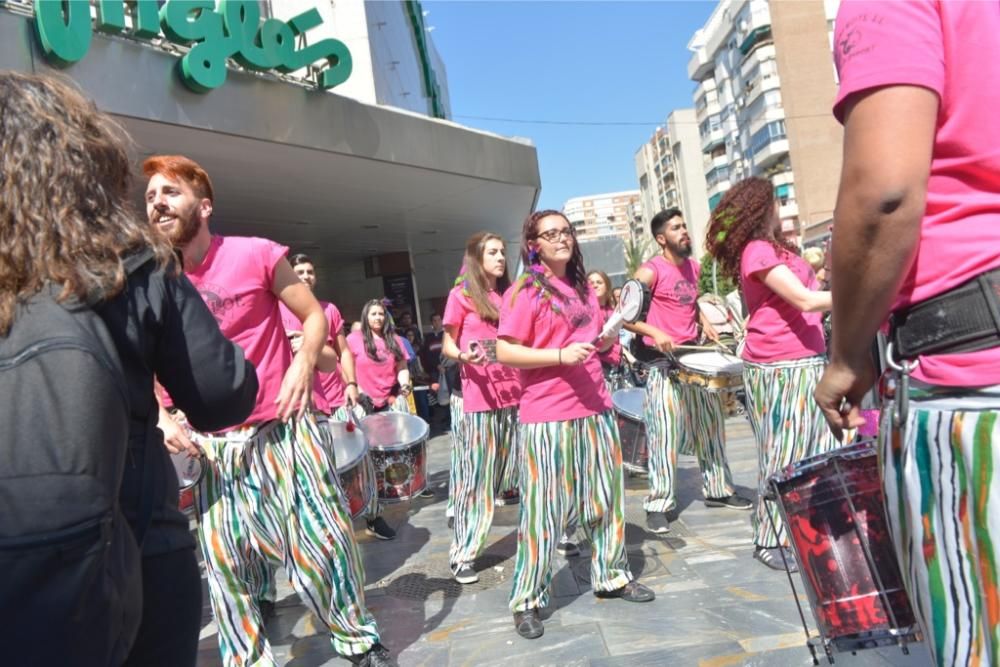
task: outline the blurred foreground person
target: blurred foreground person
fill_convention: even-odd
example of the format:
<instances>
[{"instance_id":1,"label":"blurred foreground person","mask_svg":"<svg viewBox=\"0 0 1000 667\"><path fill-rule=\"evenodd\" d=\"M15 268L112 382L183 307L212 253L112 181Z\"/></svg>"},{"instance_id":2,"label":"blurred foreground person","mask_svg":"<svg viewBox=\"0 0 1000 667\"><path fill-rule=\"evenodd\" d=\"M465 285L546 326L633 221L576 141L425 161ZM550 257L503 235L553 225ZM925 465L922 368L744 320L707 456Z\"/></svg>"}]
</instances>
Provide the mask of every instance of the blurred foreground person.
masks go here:
<instances>
[{"instance_id":1,"label":"blurred foreground person","mask_svg":"<svg viewBox=\"0 0 1000 667\"><path fill-rule=\"evenodd\" d=\"M1000 454L1000 150L1000 41L1000 3L953 1L843 2L839 8L834 45L841 86L833 112L844 125L844 162L834 221L833 256L833 337L830 364L815 395L831 424L838 429L861 426L861 398L875 381L870 350L879 327L889 318L888 374L880 384L883 396L879 446L887 513L904 580L933 660L939 665L1000 665L1000 597L997 550L1000 533Z\"/></svg>"},{"instance_id":2,"label":"blurred foreground person","mask_svg":"<svg viewBox=\"0 0 1000 667\"><path fill-rule=\"evenodd\" d=\"M54 79L5 73L0 75L0 278L0 392L5 398L0 414L5 433L0 450L0 621L6 637L5 660L16 665L195 665L201 611L200 577L186 518L178 510L178 483L158 429L153 374L178 397L178 404L200 428L217 429L243 420L252 408L257 386L254 372L239 348L225 339L193 286L180 274L169 245L127 208L130 168L125 133L71 87Z\"/></svg>"}]
</instances>

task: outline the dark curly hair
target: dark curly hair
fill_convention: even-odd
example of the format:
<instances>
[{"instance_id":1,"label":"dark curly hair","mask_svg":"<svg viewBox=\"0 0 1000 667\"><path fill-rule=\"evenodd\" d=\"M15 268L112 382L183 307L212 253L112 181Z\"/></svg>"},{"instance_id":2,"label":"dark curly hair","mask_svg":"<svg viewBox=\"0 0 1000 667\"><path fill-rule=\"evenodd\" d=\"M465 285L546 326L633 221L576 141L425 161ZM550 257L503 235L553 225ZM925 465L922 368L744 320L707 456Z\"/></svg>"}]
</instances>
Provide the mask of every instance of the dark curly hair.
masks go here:
<instances>
[{"instance_id":1,"label":"dark curly hair","mask_svg":"<svg viewBox=\"0 0 1000 667\"><path fill-rule=\"evenodd\" d=\"M734 280L739 282L742 251L750 241L761 240L769 242L777 248L799 255L797 247L783 238L772 227L774 196L773 186L769 180L753 176L738 183L725 193L710 217L706 241L707 250L718 262L723 273Z\"/></svg>"}]
</instances>

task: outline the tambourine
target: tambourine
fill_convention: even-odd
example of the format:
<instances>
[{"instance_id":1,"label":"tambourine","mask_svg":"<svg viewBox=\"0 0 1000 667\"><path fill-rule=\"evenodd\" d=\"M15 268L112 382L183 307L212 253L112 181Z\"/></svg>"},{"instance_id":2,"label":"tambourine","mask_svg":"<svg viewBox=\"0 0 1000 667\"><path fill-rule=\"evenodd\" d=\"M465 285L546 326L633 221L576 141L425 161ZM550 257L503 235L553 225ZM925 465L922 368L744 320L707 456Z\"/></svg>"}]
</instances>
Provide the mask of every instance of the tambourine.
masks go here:
<instances>
[{"instance_id":1,"label":"tambourine","mask_svg":"<svg viewBox=\"0 0 1000 667\"><path fill-rule=\"evenodd\" d=\"M618 306L608 319L601 332L599 338L605 338L619 331L625 323L632 323L644 319L649 310L651 299L651 292L648 286L636 279L632 279L625 282L621 289Z\"/></svg>"}]
</instances>

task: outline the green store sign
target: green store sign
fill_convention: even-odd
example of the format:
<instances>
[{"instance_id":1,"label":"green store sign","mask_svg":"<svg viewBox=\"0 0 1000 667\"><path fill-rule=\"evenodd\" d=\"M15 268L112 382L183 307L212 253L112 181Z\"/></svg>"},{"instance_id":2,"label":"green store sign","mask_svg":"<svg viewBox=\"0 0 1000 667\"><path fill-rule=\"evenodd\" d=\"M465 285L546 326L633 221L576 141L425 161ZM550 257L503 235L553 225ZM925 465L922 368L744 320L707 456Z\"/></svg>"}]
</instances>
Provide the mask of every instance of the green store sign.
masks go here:
<instances>
[{"instance_id":1,"label":"green store sign","mask_svg":"<svg viewBox=\"0 0 1000 667\"><path fill-rule=\"evenodd\" d=\"M352 58L346 46L339 40L327 38L310 45L297 47L297 43L306 32L322 24L320 13L314 8L286 21L273 18L261 21L259 2L251 0L169 0L161 7L156 0L98 0L96 19L91 19L91 3L87 0L35 0L34 15L38 37L47 59L60 66L67 66L83 59L88 52L94 27L107 34L129 34L133 37L147 39L161 37L177 45L190 47L177 66L182 81L195 92L205 93L224 84L227 76L227 59L232 58L243 67L256 71L289 73L310 66L324 67L315 76L316 85L323 89L330 89L346 81L352 72ZM126 27L126 12L130 15L131 28Z\"/></svg>"}]
</instances>

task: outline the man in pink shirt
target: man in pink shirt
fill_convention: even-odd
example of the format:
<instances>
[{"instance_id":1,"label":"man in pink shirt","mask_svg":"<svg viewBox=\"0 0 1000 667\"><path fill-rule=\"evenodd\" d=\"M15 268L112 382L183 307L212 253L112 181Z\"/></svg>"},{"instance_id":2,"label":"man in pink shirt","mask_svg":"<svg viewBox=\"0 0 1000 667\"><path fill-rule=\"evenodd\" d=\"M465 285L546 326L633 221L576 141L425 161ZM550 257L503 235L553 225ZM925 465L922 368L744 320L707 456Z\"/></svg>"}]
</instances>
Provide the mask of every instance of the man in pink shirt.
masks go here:
<instances>
[{"instance_id":1,"label":"man in pink shirt","mask_svg":"<svg viewBox=\"0 0 1000 667\"><path fill-rule=\"evenodd\" d=\"M833 259L833 339L830 364L814 396L835 430L861 426L860 399L875 380L868 352L879 328L889 317L890 365L895 397L884 396L880 438L882 476L891 531L904 578L933 659L940 665L997 665L1000 660L1000 592L998 588L997 540L1000 529L1000 479L996 475L1000 437L1000 155L1000 2L911 0L907 2L842 2L836 23L835 55L841 83L833 114L844 124L844 162L834 222Z\"/></svg>"},{"instance_id":2,"label":"man in pink shirt","mask_svg":"<svg viewBox=\"0 0 1000 667\"><path fill-rule=\"evenodd\" d=\"M696 343L699 335L699 323L708 338L717 340L717 334L697 305L697 288L700 266L690 256L692 252L691 241L680 210L673 208L659 212L651 221L651 232L662 252L640 267L634 277L650 287L652 300L646 320L626 327L642 337L634 349L641 361L652 362L646 385L645 418L649 456L649 493L644 501L648 529L655 533L667 533L670 529L666 514L676 507L675 475L678 451L693 451L698 458L703 480L704 501L707 506L741 510L750 510L753 503L735 493L725 451L724 411L720 395L682 383L670 377L663 364L678 345Z\"/></svg>"},{"instance_id":3,"label":"man in pink shirt","mask_svg":"<svg viewBox=\"0 0 1000 667\"><path fill-rule=\"evenodd\" d=\"M204 451L206 472L198 487L198 526L223 661L225 666L275 664L264 630L259 604L269 578L268 563L284 566L295 589L329 630L334 649L354 663L369 666L394 664L380 643L376 622L364 606L364 576L349 517L329 456L329 432L308 410L314 389L314 370L335 371L337 357L324 347L328 329L323 311L308 287L300 281L285 258L287 248L265 239L211 235L209 224L214 202L211 180L200 166L183 156L153 156L142 164L147 177L146 204L149 221L182 251L186 276L202 295L227 338L240 345L257 370L259 389L255 408L245 424L220 434L191 433L190 438ZM302 322L302 342L294 356L282 325L279 303L285 304ZM188 439L168 416L159 423L168 442Z\"/></svg>"}]
</instances>

